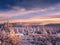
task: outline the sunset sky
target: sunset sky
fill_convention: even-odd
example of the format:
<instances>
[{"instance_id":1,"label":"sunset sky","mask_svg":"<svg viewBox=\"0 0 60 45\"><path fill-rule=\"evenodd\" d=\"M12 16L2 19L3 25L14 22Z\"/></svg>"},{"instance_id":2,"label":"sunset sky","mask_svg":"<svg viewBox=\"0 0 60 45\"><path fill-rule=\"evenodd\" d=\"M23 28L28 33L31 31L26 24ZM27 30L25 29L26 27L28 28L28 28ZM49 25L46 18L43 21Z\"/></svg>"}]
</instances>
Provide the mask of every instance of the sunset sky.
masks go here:
<instances>
[{"instance_id":1,"label":"sunset sky","mask_svg":"<svg viewBox=\"0 0 60 45\"><path fill-rule=\"evenodd\" d=\"M55 18L53 19L58 18L59 20L60 16L60 0L0 0L0 21L5 20L10 20L23 19L32 19L30 18L34 19L38 19L36 18L42 19L40 18L46 19L50 18L48 19Z\"/></svg>"}]
</instances>

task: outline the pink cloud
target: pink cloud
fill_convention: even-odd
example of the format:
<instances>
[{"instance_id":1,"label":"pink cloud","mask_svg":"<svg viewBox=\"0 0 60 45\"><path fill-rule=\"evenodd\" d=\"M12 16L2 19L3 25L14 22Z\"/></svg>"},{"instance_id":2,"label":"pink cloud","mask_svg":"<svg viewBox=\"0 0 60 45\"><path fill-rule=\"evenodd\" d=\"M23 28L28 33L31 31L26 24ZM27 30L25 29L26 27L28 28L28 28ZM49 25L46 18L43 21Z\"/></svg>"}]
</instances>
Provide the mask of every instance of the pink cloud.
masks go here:
<instances>
[{"instance_id":1,"label":"pink cloud","mask_svg":"<svg viewBox=\"0 0 60 45\"><path fill-rule=\"evenodd\" d=\"M50 7L42 9L36 8L37 9L27 10L23 8L21 8L13 7L13 10L8 11L4 12L0 12L0 18L2 16L6 16L10 17L15 16L28 14L33 13L41 12L45 12L50 10L54 10L55 8L54 7Z\"/></svg>"}]
</instances>

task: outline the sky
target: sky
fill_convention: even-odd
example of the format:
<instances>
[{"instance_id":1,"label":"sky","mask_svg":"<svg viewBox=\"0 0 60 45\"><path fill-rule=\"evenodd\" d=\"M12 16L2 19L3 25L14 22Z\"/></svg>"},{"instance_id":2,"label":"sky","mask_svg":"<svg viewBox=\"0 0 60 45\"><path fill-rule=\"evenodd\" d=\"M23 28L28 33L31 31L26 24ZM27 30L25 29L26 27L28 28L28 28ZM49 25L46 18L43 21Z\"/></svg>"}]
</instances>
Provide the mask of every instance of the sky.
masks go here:
<instances>
[{"instance_id":1,"label":"sky","mask_svg":"<svg viewBox=\"0 0 60 45\"><path fill-rule=\"evenodd\" d=\"M26 19L35 18L33 19L38 18L60 18L60 0L0 0L0 21L5 20L11 20L22 19Z\"/></svg>"}]
</instances>

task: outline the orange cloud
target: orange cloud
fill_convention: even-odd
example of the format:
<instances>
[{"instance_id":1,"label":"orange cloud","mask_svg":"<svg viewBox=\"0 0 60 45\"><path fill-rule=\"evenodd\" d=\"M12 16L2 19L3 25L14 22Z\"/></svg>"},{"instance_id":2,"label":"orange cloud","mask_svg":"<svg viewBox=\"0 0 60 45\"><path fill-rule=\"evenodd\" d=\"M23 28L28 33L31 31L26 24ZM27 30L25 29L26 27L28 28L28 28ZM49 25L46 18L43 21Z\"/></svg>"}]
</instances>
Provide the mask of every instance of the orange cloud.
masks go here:
<instances>
[{"instance_id":1,"label":"orange cloud","mask_svg":"<svg viewBox=\"0 0 60 45\"><path fill-rule=\"evenodd\" d=\"M14 22L12 23L17 22L34 22L32 23L36 22L40 22L38 23L43 24L55 23L60 23L60 18L51 18L47 19L25 19L13 20L8 21L11 23Z\"/></svg>"}]
</instances>

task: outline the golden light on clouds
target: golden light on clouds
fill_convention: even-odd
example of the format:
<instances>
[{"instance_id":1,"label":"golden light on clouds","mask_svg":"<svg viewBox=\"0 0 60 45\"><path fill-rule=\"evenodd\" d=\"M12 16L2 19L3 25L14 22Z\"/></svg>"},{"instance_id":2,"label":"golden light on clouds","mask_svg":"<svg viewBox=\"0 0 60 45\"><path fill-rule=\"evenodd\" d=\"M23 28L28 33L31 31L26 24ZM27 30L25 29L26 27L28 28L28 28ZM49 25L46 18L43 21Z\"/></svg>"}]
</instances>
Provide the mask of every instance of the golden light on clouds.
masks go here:
<instances>
[{"instance_id":1,"label":"golden light on clouds","mask_svg":"<svg viewBox=\"0 0 60 45\"><path fill-rule=\"evenodd\" d=\"M60 18L46 18L44 19L25 19L13 20L9 20L10 23L20 22L31 23L35 23L36 22L44 25L47 24L60 24ZM3 20L3 22L4 22L4 21ZM5 20L5 22L6 22L6 21Z\"/></svg>"},{"instance_id":2,"label":"golden light on clouds","mask_svg":"<svg viewBox=\"0 0 60 45\"><path fill-rule=\"evenodd\" d=\"M42 16L41 14L40 14L37 16L37 14L36 15L35 14L33 15L33 13L38 13L39 12L40 13L40 12L46 12L46 11L55 10L55 8L54 7L48 7L49 8L39 9L39 8L38 9L27 10L23 8L22 9L19 9L17 7L13 7L14 10L8 11L8 12L0 12L0 20L1 22L0 23L6 22L9 21L11 24L12 22L40 22L41 24L48 24L48 23L60 23L60 18L59 18L60 17L60 13L57 13L57 14L47 14L47 15L46 14ZM24 17L27 17L30 16L30 13L32 17L29 18L26 18L24 19ZM22 15L23 19L20 19ZM15 9L18 9L18 10L15 10ZM17 18L14 18L14 17L17 17ZM6 20L6 19L8 19ZM33 16L32 15L33 15Z\"/></svg>"}]
</instances>

